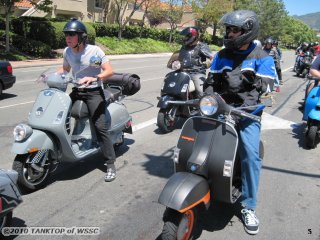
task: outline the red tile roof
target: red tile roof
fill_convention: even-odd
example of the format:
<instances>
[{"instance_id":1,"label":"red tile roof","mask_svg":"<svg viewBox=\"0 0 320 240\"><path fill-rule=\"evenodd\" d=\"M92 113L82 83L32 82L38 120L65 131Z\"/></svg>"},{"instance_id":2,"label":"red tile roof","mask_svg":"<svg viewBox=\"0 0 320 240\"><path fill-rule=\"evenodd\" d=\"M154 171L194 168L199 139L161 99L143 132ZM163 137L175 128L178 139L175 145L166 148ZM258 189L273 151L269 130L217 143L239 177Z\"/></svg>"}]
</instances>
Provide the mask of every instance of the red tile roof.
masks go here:
<instances>
[{"instance_id":1,"label":"red tile roof","mask_svg":"<svg viewBox=\"0 0 320 240\"><path fill-rule=\"evenodd\" d=\"M20 8L31 8L32 6L32 5L29 0L22 0L20 1L15 3L14 6Z\"/></svg>"}]
</instances>

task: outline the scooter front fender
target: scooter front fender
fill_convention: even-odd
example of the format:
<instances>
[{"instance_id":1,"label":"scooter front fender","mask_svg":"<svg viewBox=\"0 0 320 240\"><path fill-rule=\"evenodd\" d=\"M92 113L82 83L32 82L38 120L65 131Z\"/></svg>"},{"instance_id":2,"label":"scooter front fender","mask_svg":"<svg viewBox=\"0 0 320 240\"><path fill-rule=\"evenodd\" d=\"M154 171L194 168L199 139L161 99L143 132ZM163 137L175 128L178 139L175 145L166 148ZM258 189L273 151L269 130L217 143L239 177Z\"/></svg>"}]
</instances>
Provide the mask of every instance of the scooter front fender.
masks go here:
<instances>
[{"instance_id":1,"label":"scooter front fender","mask_svg":"<svg viewBox=\"0 0 320 240\"><path fill-rule=\"evenodd\" d=\"M158 200L159 203L165 206L183 213L184 212L202 203L208 208L210 203L210 191L209 186L206 180L202 177L191 173L183 172L178 172L169 178L167 183L161 193Z\"/></svg>"},{"instance_id":2,"label":"scooter front fender","mask_svg":"<svg viewBox=\"0 0 320 240\"><path fill-rule=\"evenodd\" d=\"M11 149L11 152L18 154L24 154L29 152L32 148L45 149L50 149L54 151L55 150L54 146L54 142L48 134L44 132L39 130L33 129L33 133L26 139L21 142L14 142L14 143Z\"/></svg>"},{"instance_id":3,"label":"scooter front fender","mask_svg":"<svg viewBox=\"0 0 320 240\"><path fill-rule=\"evenodd\" d=\"M161 97L160 97L159 101L157 105L157 107L161 109L165 109L168 108L169 104L168 101L174 100L174 97L173 96L165 95Z\"/></svg>"},{"instance_id":4,"label":"scooter front fender","mask_svg":"<svg viewBox=\"0 0 320 240\"><path fill-rule=\"evenodd\" d=\"M320 111L315 109L313 109L309 112L308 116L308 120L315 120L320 122Z\"/></svg>"}]
</instances>

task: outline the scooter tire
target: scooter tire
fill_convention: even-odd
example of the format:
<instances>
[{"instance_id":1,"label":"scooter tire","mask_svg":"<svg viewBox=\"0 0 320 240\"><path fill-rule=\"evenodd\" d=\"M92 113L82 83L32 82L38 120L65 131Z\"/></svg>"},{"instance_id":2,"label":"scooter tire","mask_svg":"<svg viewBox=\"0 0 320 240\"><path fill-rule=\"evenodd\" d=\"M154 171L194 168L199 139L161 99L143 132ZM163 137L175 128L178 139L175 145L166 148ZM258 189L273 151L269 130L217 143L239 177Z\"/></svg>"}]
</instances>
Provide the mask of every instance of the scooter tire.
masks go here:
<instances>
[{"instance_id":1,"label":"scooter tire","mask_svg":"<svg viewBox=\"0 0 320 240\"><path fill-rule=\"evenodd\" d=\"M306 146L311 149L312 149L316 147L317 135L318 127L316 126L310 126L306 134Z\"/></svg>"},{"instance_id":2,"label":"scooter tire","mask_svg":"<svg viewBox=\"0 0 320 240\"><path fill-rule=\"evenodd\" d=\"M11 211L4 216L0 218L0 235L1 237L5 235L2 234L2 229L5 227L9 227L11 224L13 212Z\"/></svg>"},{"instance_id":3,"label":"scooter tire","mask_svg":"<svg viewBox=\"0 0 320 240\"><path fill-rule=\"evenodd\" d=\"M13 163L12 169L18 172L18 185L20 189L24 192L29 192L37 190L45 186L50 175L51 171L52 164L50 160L49 159L47 160L48 164L46 168L45 167L45 171L39 181L35 182L35 183L28 181L28 176L25 176L25 174L29 174L29 173L31 166L26 166L26 163L28 159L33 155L31 154L24 154L20 155L17 155ZM25 168L27 168L27 171L25 171Z\"/></svg>"},{"instance_id":4,"label":"scooter tire","mask_svg":"<svg viewBox=\"0 0 320 240\"><path fill-rule=\"evenodd\" d=\"M169 113L171 109L160 109L158 113L157 120L157 125L159 129L162 133L168 133L173 131L176 123L177 121L177 117L175 117L173 121L169 119L168 118Z\"/></svg>"},{"instance_id":5,"label":"scooter tire","mask_svg":"<svg viewBox=\"0 0 320 240\"><path fill-rule=\"evenodd\" d=\"M195 227L195 225L197 218L197 213L196 208L189 209L185 213L181 213L175 210L168 208L167 208L164 214L163 218L164 224L162 232L160 236L160 240L185 240L192 239Z\"/></svg>"}]
</instances>

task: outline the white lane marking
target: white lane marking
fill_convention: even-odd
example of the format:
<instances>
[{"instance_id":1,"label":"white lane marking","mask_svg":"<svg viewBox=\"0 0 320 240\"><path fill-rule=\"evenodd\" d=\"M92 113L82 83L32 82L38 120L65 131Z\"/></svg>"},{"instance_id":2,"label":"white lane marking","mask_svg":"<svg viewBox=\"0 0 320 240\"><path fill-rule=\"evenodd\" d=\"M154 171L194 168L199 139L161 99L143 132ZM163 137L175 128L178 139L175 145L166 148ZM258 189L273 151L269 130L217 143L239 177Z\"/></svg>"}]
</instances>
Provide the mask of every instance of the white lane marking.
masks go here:
<instances>
[{"instance_id":1,"label":"white lane marking","mask_svg":"<svg viewBox=\"0 0 320 240\"><path fill-rule=\"evenodd\" d=\"M290 67L288 68L281 71L281 72L285 72L293 68L294 67Z\"/></svg>"},{"instance_id":2,"label":"white lane marking","mask_svg":"<svg viewBox=\"0 0 320 240\"><path fill-rule=\"evenodd\" d=\"M291 121L280 118L267 113L263 113L262 117L262 121L261 123L263 132L264 130L287 129L291 129L295 128L299 126L300 125L296 123ZM142 123L135 125L133 125L133 132L135 132L141 130L154 124L156 124L157 118L152 118L154 119L151 119Z\"/></svg>"},{"instance_id":3,"label":"white lane marking","mask_svg":"<svg viewBox=\"0 0 320 240\"><path fill-rule=\"evenodd\" d=\"M296 123L291 121L280 118L264 112L262 116L261 127L262 125L262 130L266 130L281 129L291 129L295 128L299 126L300 125Z\"/></svg>"},{"instance_id":4,"label":"white lane marking","mask_svg":"<svg viewBox=\"0 0 320 240\"><path fill-rule=\"evenodd\" d=\"M28 101L30 102L26 102L15 104L9 105L1 107L0 108L1 109L3 109L13 107L27 104L36 102L34 101Z\"/></svg>"},{"instance_id":5,"label":"white lane marking","mask_svg":"<svg viewBox=\"0 0 320 240\"><path fill-rule=\"evenodd\" d=\"M132 129L134 133L135 132L138 131L154 124L156 124L157 118L154 118L149 120L136 125L133 125Z\"/></svg>"}]
</instances>

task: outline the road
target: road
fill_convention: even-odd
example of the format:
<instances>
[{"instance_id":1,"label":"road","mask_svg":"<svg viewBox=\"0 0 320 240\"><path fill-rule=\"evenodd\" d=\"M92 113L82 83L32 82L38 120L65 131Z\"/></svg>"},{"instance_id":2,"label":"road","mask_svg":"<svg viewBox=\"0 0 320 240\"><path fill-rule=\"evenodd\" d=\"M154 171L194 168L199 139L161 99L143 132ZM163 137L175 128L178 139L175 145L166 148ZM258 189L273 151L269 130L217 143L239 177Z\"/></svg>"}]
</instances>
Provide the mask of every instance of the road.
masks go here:
<instances>
[{"instance_id":1,"label":"road","mask_svg":"<svg viewBox=\"0 0 320 240\"><path fill-rule=\"evenodd\" d=\"M164 75L169 71L165 68L168 57L114 60L112 64L116 72L129 72L138 74L142 81L142 88L138 93L125 99L125 103L133 117L134 131L133 135L126 135L126 141L117 153L117 161L118 177L113 183L105 183L103 179L105 170L99 155L80 163L61 167L54 176L52 183L45 188L23 196L24 202L14 211L13 226L21 227L25 226L32 227L55 226L68 227L92 226L100 228L100 234L88 236L39 236L23 235L11 237L11 239L93 239L120 240L148 240L157 239L162 229L162 215L165 208L156 202L158 197L167 180L173 173L172 152L179 135L179 129L165 135L159 133L155 121L158 110L156 106ZM280 93L275 94L273 106L266 109L263 118L262 140L265 146L265 152L259 190L257 214L260 220L260 233L254 238L263 240L278 239L320 239L320 211L319 207L320 191L320 173L319 148L309 150L304 147L304 138L305 124L301 121L302 113L299 109L303 98L306 81L296 77L290 69L294 62L294 52L284 52L284 63L282 64L284 84ZM7 90L0 102L0 167L10 169L15 156L10 151L13 139L12 130L17 123L26 122L28 113L37 94L44 86L35 83L35 79L46 68L40 67L14 69L17 81L13 88ZM249 239L240 220L237 205L232 206L214 202L208 212L202 214L196 232L196 239L205 240L213 239L240 240Z\"/></svg>"}]
</instances>

